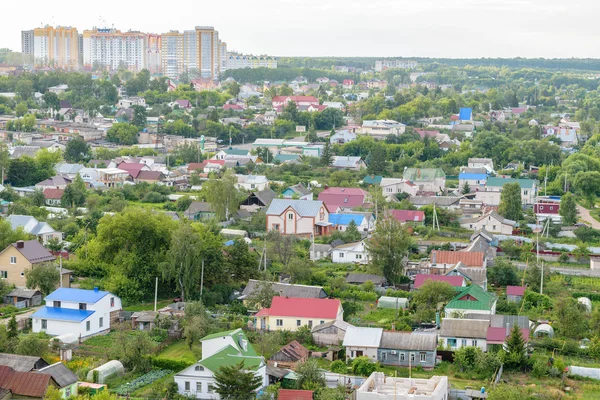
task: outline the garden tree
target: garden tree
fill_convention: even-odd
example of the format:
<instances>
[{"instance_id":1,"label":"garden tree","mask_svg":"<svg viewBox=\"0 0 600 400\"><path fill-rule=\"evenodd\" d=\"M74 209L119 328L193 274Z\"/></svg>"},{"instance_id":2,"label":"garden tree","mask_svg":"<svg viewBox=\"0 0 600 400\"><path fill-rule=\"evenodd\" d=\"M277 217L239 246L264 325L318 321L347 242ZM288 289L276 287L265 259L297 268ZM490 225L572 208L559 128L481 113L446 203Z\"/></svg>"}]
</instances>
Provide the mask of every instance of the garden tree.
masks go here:
<instances>
[{"instance_id":1,"label":"garden tree","mask_svg":"<svg viewBox=\"0 0 600 400\"><path fill-rule=\"evenodd\" d=\"M177 200L175 204L177 212L178 211L183 211L187 210L193 201L191 197L187 195L181 197Z\"/></svg>"},{"instance_id":2,"label":"garden tree","mask_svg":"<svg viewBox=\"0 0 600 400\"><path fill-rule=\"evenodd\" d=\"M487 273L489 282L494 285L497 286L519 285L520 281L518 276L516 267L508 260L504 258L497 258L495 261L494 268L487 269Z\"/></svg>"},{"instance_id":3,"label":"garden tree","mask_svg":"<svg viewBox=\"0 0 600 400\"><path fill-rule=\"evenodd\" d=\"M246 300L249 307L254 309L271 308L272 298L279 295L273 288L273 282L267 281L259 281L256 288L252 293Z\"/></svg>"},{"instance_id":4,"label":"garden tree","mask_svg":"<svg viewBox=\"0 0 600 400\"><path fill-rule=\"evenodd\" d=\"M330 136L325 139L325 143L323 149L322 156L321 154L320 162L321 166L325 166L326 167L330 166L333 162L333 155L331 143L331 136L336 133L335 132L332 128Z\"/></svg>"},{"instance_id":5,"label":"garden tree","mask_svg":"<svg viewBox=\"0 0 600 400\"><path fill-rule=\"evenodd\" d=\"M215 392L219 395L221 399L228 400L250 400L256 398L256 392L262 385L262 378L256 375L252 368L246 370L243 360L239 364L222 366L214 373L215 383Z\"/></svg>"},{"instance_id":6,"label":"garden tree","mask_svg":"<svg viewBox=\"0 0 600 400\"><path fill-rule=\"evenodd\" d=\"M103 217L98 224L96 236L89 241L87 246L78 248L78 256L82 259L102 267L107 273L107 279L105 285L108 290L128 301L134 301L139 300L153 292L155 277L159 274L158 267L164 259L171 242L171 234L177 225L169 216L149 210L137 208L127 208L123 212Z\"/></svg>"},{"instance_id":7,"label":"garden tree","mask_svg":"<svg viewBox=\"0 0 600 400\"><path fill-rule=\"evenodd\" d=\"M276 230L272 230L268 232L266 239L268 246L268 253L274 254L272 258L277 257L278 261L285 266L290 262L295 252L294 245L296 241L292 235L283 235L280 231Z\"/></svg>"},{"instance_id":8,"label":"garden tree","mask_svg":"<svg viewBox=\"0 0 600 400\"><path fill-rule=\"evenodd\" d=\"M519 327L515 324L512 328L510 334L507 338L505 343L506 345L506 353L504 363L507 368L515 370L522 370L526 368L528 363L526 352L526 344Z\"/></svg>"},{"instance_id":9,"label":"garden tree","mask_svg":"<svg viewBox=\"0 0 600 400\"><path fill-rule=\"evenodd\" d=\"M461 192L464 196L465 195L469 194L471 190L470 186L468 182L465 182L465 183L462 188Z\"/></svg>"},{"instance_id":10,"label":"garden tree","mask_svg":"<svg viewBox=\"0 0 600 400\"><path fill-rule=\"evenodd\" d=\"M347 227L346 231L344 233L344 238L345 238L347 242L355 242L360 240L362 236L358 229L358 227L355 221L351 220Z\"/></svg>"},{"instance_id":11,"label":"garden tree","mask_svg":"<svg viewBox=\"0 0 600 400\"><path fill-rule=\"evenodd\" d=\"M588 172L581 171L576 174L573 183L573 188L576 192L589 199L592 199L596 196L600 194L600 171L586 171Z\"/></svg>"},{"instance_id":12,"label":"garden tree","mask_svg":"<svg viewBox=\"0 0 600 400\"><path fill-rule=\"evenodd\" d=\"M22 117L28 113L28 106L26 102L19 102L15 108L15 113L17 117Z\"/></svg>"},{"instance_id":13,"label":"garden tree","mask_svg":"<svg viewBox=\"0 0 600 400\"><path fill-rule=\"evenodd\" d=\"M46 105L51 112L51 116L53 117L55 112L58 112L60 109L60 101L58 95L55 93L49 91L45 93L44 93L42 97L43 100Z\"/></svg>"},{"instance_id":14,"label":"garden tree","mask_svg":"<svg viewBox=\"0 0 600 400\"><path fill-rule=\"evenodd\" d=\"M325 377L319 366L315 358L310 358L303 363L297 365L296 370L297 377L296 384L297 389L306 390L316 390L325 386Z\"/></svg>"},{"instance_id":15,"label":"garden tree","mask_svg":"<svg viewBox=\"0 0 600 400\"><path fill-rule=\"evenodd\" d=\"M200 252L201 245L200 238L189 223L182 223L179 228L172 233L171 241L165 262L161 263L160 268L164 280L169 281L174 281L184 301L189 299L190 292L196 292L198 279L201 273L202 263Z\"/></svg>"},{"instance_id":16,"label":"garden tree","mask_svg":"<svg viewBox=\"0 0 600 400\"><path fill-rule=\"evenodd\" d=\"M567 192L566 194L562 196L560 204L559 213L562 218L563 225L574 225L577 221L577 211L575 199L571 193Z\"/></svg>"},{"instance_id":17,"label":"garden tree","mask_svg":"<svg viewBox=\"0 0 600 400\"><path fill-rule=\"evenodd\" d=\"M13 351L14 346L16 345L17 339L9 339L8 335L7 326L3 324L1 325L0 326L0 352L5 353L12 353Z\"/></svg>"},{"instance_id":18,"label":"garden tree","mask_svg":"<svg viewBox=\"0 0 600 400\"><path fill-rule=\"evenodd\" d=\"M206 336L210 328L210 321L205 308L201 301L195 301L186 303L186 314L184 320L184 331L183 336L189 348L191 349L200 343L200 339Z\"/></svg>"},{"instance_id":19,"label":"garden tree","mask_svg":"<svg viewBox=\"0 0 600 400\"><path fill-rule=\"evenodd\" d=\"M431 320L436 310L439 310L440 303L445 303L452 299L456 294L456 292L452 286L446 282L436 281L427 281L413 294L413 302L417 308L417 312L420 320Z\"/></svg>"},{"instance_id":20,"label":"garden tree","mask_svg":"<svg viewBox=\"0 0 600 400\"><path fill-rule=\"evenodd\" d=\"M91 148L79 135L73 139L68 141L66 147L64 155L65 161L73 163L78 163L86 161L90 158L91 154Z\"/></svg>"},{"instance_id":21,"label":"garden tree","mask_svg":"<svg viewBox=\"0 0 600 400\"><path fill-rule=\"evenodd\" d=\"M15 88L15 92L18 96L21 101L26 101L32 98L34 93L34 89L32 80L26 79L20 79L17 83Z\"/></svg>"},{"instance_id":22,"label":"garden tree","mask_svg":"<svg viewBox=\"0 0 600 400\"><path fill-rule=\"evenodd\" d=\"M478 355L478 352L482 352L480 348L475 346L462 346L461 348L454 352L454 365L458 368L460 372L466 372L475 369Z\"/></svg>"},{"instance_id":23,"label":"garden tree","mask_svg":"<svg viewBox=\"0 0 600 400\"><path fill-rule=\"evenodd\" d=\"M7 334L8 339L13 339L18 337L19 333L18 325L16 319L15 315L13 315L9 321L8 325Z\"/></svg>"},{"instance_id":24,"label":"garden tree","mask_svg":"<svg viewBox=\"0 0 600 400\"><path fill-rule=\"evenodd\" d=\"M54 264L47 264L34 267L25 271L26 283L27 288L32 289L38 288L43 294L45 296L49 294L57 288L60 282L60 275L59 270Z\"/></svg>"},{"instance_id":25,"label":"garden tree","mask_svg":"<svg viewBox=\"0 0 600 400\"><path fill-rule=\"evenodd\" d=\"M216 218L221 221L228 220L232 214L239 206L242 196L236 187L237 182L237 178L234 170L230 169L226 171L221 179L216 178L214 175L209 178L209 180L205 182L202 188L203 195L210 204L216 215Z\"/></svg>"},{"instance_id":26,"label":"garden tree","mask_svg":"<svg viewBox=\"0 0 600 400\"><path fill-rule=\"evenodd\" d=\"M86 204L87 192L83 178L77 173L72 183L67 186L64 191L61 201L62 206L70 208L81 207Z\"/></svg>"},{"instance_id":27,"label":"garden tree","mask_svg":"<svg viewBox=\"0 0 600 400\"><path fill-rule=\"evenodd\" d=\"M510 220L517 221L522 220L522 210L521 189L518 182L504 184L502 189L500 202L498 212L504 217Z\"/></svg>"},{"instance_id":28,"label":"garden tree","mask_svg":"<svg viewBox=\"0 0 600 400\"><path fill-rule=\"evenodd\" d=\"M14 350L15 354L42 357L48 352L48 337L44 334L37 334L31 333L29 334L20 336Z\"/></svg>"},{"instance_id":29,"label":"garden tree","mask_svg":"<svg viewBox=\"0 0 600 400\"><path fill-rule=\"evenodd\" d=\"M28 240L32 238L32 236L24 232L23 228L18 228L17 230L13 230L11 224L5 219L0 219L0 248L5 249L12 243L14 243L20 240ZM2 288L1 283L0 288Z\"/></svg>"},{"instance_id":30,"label":"garden tree","mask_svg":"<svg viewBox=\"0 0 600 400\"><path fill-rule=\"evenodd\" d=\"M41 207L45 205L45 201L46 201L44 193L41 189L36 189L31 197L31 201L34 206Z\"/></svg>"},{"instance_id":31,"label":"garden tree","mask_svg":"<svg viewBox=\"0 0 600 400\"><path fill-rule=\"evenodd\" d=\"M48 241L45 246L48 250L58 252L62 250L63 250L63 242L57 238L53 237L48 240Z\"/></svg>"},{"instance_id":32,"label":"garden tree","mask_svg":"<svg viewBox=\"0 0 600 400\"><path fill-rule=\"evenodd\" d=\"M257 156L266 163L272 163L274 157L268 147L259 147L254 151Z\"/></svg>"},{"instance_id":33,"label":"garden tree","mask_svg":"<svg viewBox=\"0 0 600 400\"><path fill-rule=\"evenodd\" d=\"M397 283L402 275L406 257L413 243L412 239L406 228L401 225L397 220L390 215L383 215L378 222L375 230L370 239L367 241L366 246L372 261L372 265L378 273L383 274L387 281L392 284Z\"/></svg>"},{"instance_id":34,"label":"garden tree","mask_svg":"<svg viewBox=\"0 0 600 400\"><path fill-rule=\"evenodd\" d=\"M133 117L131 123L135 126L141 129L145 128L147 123L147 112L145 107L136 105L131 107L133 110Z\"/></svg>"},{"instance_id":35,"label":"garden tree","mask_svg":"<svg viewBox=\"0 0 600 400\"><path fill-rule=\"evenodd\" d=\"M237 97L240 92L240 85L235 81L231 83L227 89L227 90L233 97Z\"/></svg>"},{"instance_id":36,"label":"garden tree","mask_svg":"<svg viewBox=\"0 0 600 400\"><path fill-rule=\"evenodd\" d=\"M156 344L151 338L149 332L143 331L136 331L132 332L124 327L121 327L114 336L114 346L111 348L112 352L111 357L120 360L127 369L138 372L145 372L152 368L150 358L147 356L155 351Z\"/></svg>"},{"instance_id":37,"label":"garden tree","mask_svg":"<svg viewBox=\"0 0 600 400\"><path fill-rule=\"evenodd\" d=\"M373 147L366 160L367 162L367 170L368 174L375 175L380 175L385 173L387 166L387 154L383 144L379 143Z\"/></svg>"},{"instance_id":38,"label":"garden tree","mask_svg":"<svg viewBox=\"0 0 600 400\"><path fill-rule=\"evenodd\" d=\"M233 243L234 244L225 248L227 270L233 281L238 282L246 282L250 279L256 278L258 274L257 267L258 263L258 259L256 251L250 251L247 243L242 238L236 238Z\"/></svg>"},{"instance_id":39,"label":"garden tree","mask_svg":"<svg viewBox=\"0 0 600 400\"><path fill-rule=\"evenodd\" d=\"M290 275L291 282L295 284L311 284L312 272L309 265L306 261L296 258L292 258L290 262L285 266L284 271L285 273Z\"/></svg>"},{"instance_id":40,"label":"garden tree","mask_svg":"<svg viewBox=\"0 0 600 400\"><path fill-rule=\"evenodd\" d=\"M586 315L585 307L572 297L560 297L554 301L553 308L555 319L555 326L563 336L574 339L581 339L587 332L588 319Z\"/></svg>"},{"instance_id":41,"label":"garden tree","mask_svg":"<svg viewBox=\"0 0 600 400\"><path fill-rule=\"evenodd\" d=\"M197 144L193 143L185 143L175 147L169 160L170 166L174 166L178 163L186 164L192 162L201 162L204 160L204 156L201 151L201 147Z\"/></svg>"},{"instance_id":42,"label":"garden tree","mask_svg":"<svg viewBox=\"0 0 600 400\"><path fill-rule=\"evenodd\" d=\"M214 122L218 122L219 121L219 117L218 110L215 108L209 112L207 119L210 121Z\"/></svg>"},{"instance_id":43,"label":"garden tree","mask_svg":"<svg viewBox=\"0 0 600 400\"><path fill-rule=\"evenodd\" d=\"M373 362L366 356L362 356L354 359L351 366L353 373L357 375L364 376L370 376L377 368L377 364Z\"/></svg>"},{"instance_id":44,"label":"garden tree","mask_svg":"<svg viewBox=\"0 0 600 400\"><path fill-rule=\"evenodd\" d=\"M129 145L136 144L138 140L138 133L139 131L137 127L128 123L116 123L107 131L106 138L107 141L123 145Z\"/></svg>"},{"instance_id":45,"label":"garden tree","mask_svg":"<svg viewBox=\"0 0 600 400\"><path fill-rule=\"evenodd\" d=\"M305 141L310 143L314 143L320 140L314 128L315 127L311 125L311 126L308 130L307 134L305 137Z\"/></svg>"},{"instance_id":46,"label":"garden tree","mask_svg":"<svg viewBox=\"0 0 600 400\"><path fill-rule=\"evenodd\" d=\"M536 292L539 292L541 283L541 279L542 267L543 269L544 277L544 281L548 283L550 275L550 270L548 266L538 265L534 262L527 267L525 274L525 283L529 290Z\"/></svg>"},{"instance_id":47,"label":"garden tree","mask_svg":"<svg viewBox=\"0 0 600 400\"><path fill-rule=\"evenodd\" d=\"M7 182L16 187L31 186L51 176L46 174L39 170L35 160L32 157L24 156L17 159L11 160L6 179Z\"/></svg>"}]
</instances>

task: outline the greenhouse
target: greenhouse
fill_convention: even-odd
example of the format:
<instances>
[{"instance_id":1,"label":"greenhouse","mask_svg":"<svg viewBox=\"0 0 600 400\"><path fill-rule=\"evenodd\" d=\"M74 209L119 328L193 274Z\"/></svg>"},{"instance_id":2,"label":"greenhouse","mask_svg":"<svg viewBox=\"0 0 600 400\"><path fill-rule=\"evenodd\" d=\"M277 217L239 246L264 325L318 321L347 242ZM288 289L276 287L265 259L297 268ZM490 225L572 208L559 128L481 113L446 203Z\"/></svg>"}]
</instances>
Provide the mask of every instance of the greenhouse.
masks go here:
<instances>
[{"instance_id":1,"label":"greenhouse","mask_svg":"<svg viewBox=\"0 0 600 400\"><path fill-rule=\"evenodd\" d=\"M409 302L407 298L401 298L395 297L383 296L378 299L378 308L395 309L405 309L409 307Z\"/></svg>"},{"instance_id":2,"label":"greenhouse","mask_svg":"<svg viewBox=\"0 0 600 400\"><path fill-rule=\"evenodd\" d=\"M546 324L540 324L539 326L535 328L533 335L535 337L547 337L552 338L554 337L554 333L553 329L550 325Z\"/></svg>"},{"instance_id":3,"label":"greenhouse","mask_svg":"<svg viewBox=\"0 0 600 400\"><path fill-rule=\"evenodd\" d=\"M592 303L590 299L586 297L581 297L577 299L578 303L582 304L585 308L587 313L592 311Z\"/></svg>"},{"instance_id":4,"label":"greenhouse","mask_svg":"<svg viewBox=\"0 0 600 400\"><path fill-rule=\"evenodd\" d=\"M114 376L120 376L124 374L124 368L122 363L116 360L112 360L90 371L87 376L87 380L94 383L98 383L102 384L106 382L106 380Z\"/></svg>"}]
</instances>

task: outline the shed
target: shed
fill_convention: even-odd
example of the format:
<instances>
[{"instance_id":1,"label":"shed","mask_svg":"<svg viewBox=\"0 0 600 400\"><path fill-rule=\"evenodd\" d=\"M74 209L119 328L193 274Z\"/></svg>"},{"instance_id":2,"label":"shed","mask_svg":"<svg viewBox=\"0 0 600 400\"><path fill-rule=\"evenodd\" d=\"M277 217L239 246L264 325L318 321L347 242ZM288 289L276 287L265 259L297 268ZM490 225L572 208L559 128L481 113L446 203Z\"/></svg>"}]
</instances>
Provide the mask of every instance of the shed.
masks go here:
<instances>
[{"instance_id":1,"label":"shed","mask_svg":"<svg viewBox=\"0 0 600 400\"><path fill-rule=\"evenodd\" d=\"M38 290L29 289L21 288L16 288L4 296L4 303L13 305L18 308L26 308L41 305L42 301L42 293Z\"/></svg>"},{"instance_id":2,"label":"shed","mask_svg":"<svg viewBox=\"0 0 600 400\"><path fill-rule=\"evenodd\" d=\"M114 376L122 376L124 373L124 366L120 361L112 360L88 372L86 379L94 383L100 383L102 384L106 382L106 380Z\"/></svg>"},{"instance_id":3,"label":"shed","mask_svg":"<svg viewBox=\"0 0 600 400\"><path fill-rule=\"evenodd\" d=\"M334 345L338 345L344 340L345 334L348 328L352 326L352 325L344 321L338 320L328 322L315 326L312 330L312 334L314 342L319 346Z\"/></svg>"},{"instance_id":4,"label":"shed","mask_svg":"<svg viewBox=\"0 0 600 400\"><path fill-rule=\"evenodd\" d=\"M408 298L404 298L385 296L381 296L377 303L377 308L394 309L407 309L409 306L409 302Z\"/></svg>"},{"instance_id":5,"label":"shed","mask_svg":"<svg viewBox=\"0 0 600 400\"><path fill-rule=\"evenodd\" d=\"M4 353L0 353L0 365L7 366L18 372L29 372L43 368L49 365L43 358L34 356L28 356Z\"/></svg>"},{"instance_id":6,"label":"shed","mask_svg":"<svg viewBox=\"0 0 600 400\"><path fill-rule=\"evenodd\" d=\"M73 385L76 387L76 384L78 380L77 376L68 368L61 361L36 371L38 373L51 375L54 380L61 389ZM72 394L77 391L72 390Z\"/></svg>"},{"instance_id":7,"label":"shed","mask_svg":"<svg viewBox=\"0 0 600 400\"><path fill-rule=\"evenodd\" d=\"M295 369L297 364L305 362L308 358L309 354L309 350L302 346L298 341L294 340L283 347L268 360L268 365L280 368L284 368Z\"/></svg>"},{"instance_id":8,"label":"shed","mask_svg":"<svg viewBox=\"0 0 600 400\"><path fill-rule=\"evenodd\" d=\"M386 285L386 280L383 276L372 274L365 274L349 273L346 277L346 282L350 284L356 284L358 285L366 283L367 281L371 281L374 285L380 287Z\"/></svg>"},{"instance_id":9,"label":"shed","mask_svg":"<svg viewBox=\"0 0 600 400\"><path fill-rule=\"evenodd\" d=\"M590 299L586 297L581 297L577 299L578 303L582 304L586 309L586 313L587 311L588 313L592 311L592 303Z\"/></svg>"},{"instance_id":10,"label":"shed","mask_svg":"<svg viewBox=\"0 0 600 400\"><path fill-rule=\"evenodd\" d=\"M533 335L535 337L546 337L553 338L554 336L554 331L552 327L550 325L546 324L540 324L539 326L535 328Z\"/></svg>"}]
</instances>

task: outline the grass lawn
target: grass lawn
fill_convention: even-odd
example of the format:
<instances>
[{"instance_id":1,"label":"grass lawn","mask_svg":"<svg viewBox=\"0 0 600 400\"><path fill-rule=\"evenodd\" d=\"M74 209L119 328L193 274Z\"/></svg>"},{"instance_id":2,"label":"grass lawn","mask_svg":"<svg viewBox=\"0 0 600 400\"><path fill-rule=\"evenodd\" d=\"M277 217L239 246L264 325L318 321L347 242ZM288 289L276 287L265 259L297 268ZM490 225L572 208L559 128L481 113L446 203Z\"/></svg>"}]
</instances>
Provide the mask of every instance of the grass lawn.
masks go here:
<instances>
[{"instance_id":1,"label":"grass lawn","mask_svg":"<svg viewBox=\"0 0 600 400\"><path fill-rule=\"evenodd\" d=\"M187 361L194 364L197 360L194 354L189 348L185 341L181 340L172 344L168 346L159 353L158 356L164 358L179 360Z\"/></svg>"},{"instance_id":2,"label":"grass lawn","mask_svg":"<svg viewBox=\"0 0 600 400\"><path fill-rule=\"evenodd\" d=\"M124 307L124 311L129 311L133 312L140 311L153 311L154 309L154 302L149 302L151 303L142 303ZM157 303L157 309L160 309L172 303L172 299L162 299L164 300L159 300Z\"/></svg>"}]
</instances>

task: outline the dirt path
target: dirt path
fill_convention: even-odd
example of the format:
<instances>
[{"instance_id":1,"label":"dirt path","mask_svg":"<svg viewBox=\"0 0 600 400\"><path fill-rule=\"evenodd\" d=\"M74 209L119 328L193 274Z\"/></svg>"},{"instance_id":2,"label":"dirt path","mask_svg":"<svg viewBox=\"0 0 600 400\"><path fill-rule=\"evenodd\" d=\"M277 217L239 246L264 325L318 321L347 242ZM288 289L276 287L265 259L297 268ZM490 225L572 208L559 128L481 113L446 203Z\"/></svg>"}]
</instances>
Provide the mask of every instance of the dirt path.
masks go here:
<instances>
[{"instance_id":1,"label":"dirt path","mask_svg":"<svg viewBox=\"0 0 600 400\"><path fill-rule=\"evenodd\" d=\"M600 222L596 221L591 215L589 210L579 205L577 205L577 210L581 219L582 220L588 224L593 228L596 229L600 229Z\"/></svg>"}]
</instances>

